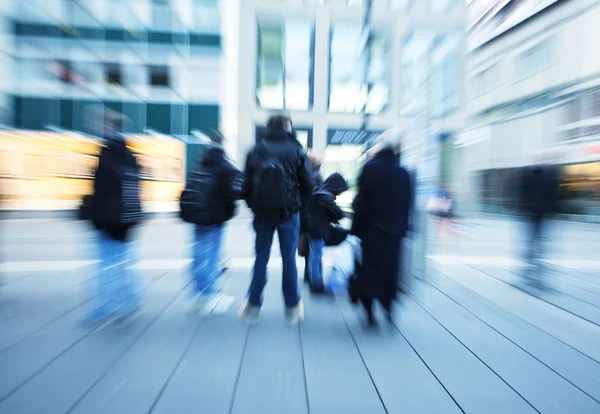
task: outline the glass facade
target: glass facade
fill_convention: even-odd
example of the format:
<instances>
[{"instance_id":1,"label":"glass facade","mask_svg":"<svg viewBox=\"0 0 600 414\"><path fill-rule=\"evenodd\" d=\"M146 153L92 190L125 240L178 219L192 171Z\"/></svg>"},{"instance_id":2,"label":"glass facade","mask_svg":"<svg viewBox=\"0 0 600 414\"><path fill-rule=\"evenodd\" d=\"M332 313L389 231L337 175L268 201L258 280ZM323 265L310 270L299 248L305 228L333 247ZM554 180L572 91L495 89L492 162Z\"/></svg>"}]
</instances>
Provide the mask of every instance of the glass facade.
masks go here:
<instances>
[{"instance_id":1,"label":"glass facade","mask_svg":"<svg viewBox=\"0 0 600 414\"><path fill-rule=\"evenodd\" d=\"M257 102L263 109L282 110L307 110L312 106L313 30L313 25L310 20L294 19L287 19L281 24L259 24L258 56Z\"/></svg>"},{"instance_id":2,"label":"glass facade","mask_svg":"<svg viewBox=\"0 0 600 414\"><path fill-rule=\"evenodd\" d=\"M338 23L333 25L330 49L330 84L329 111L334 112L359 113L363 111L365 104L367 113L374 114L382 112L387 106L389 94L390 57L389 48L389 36L382 32L371 32L371 43L368 43L361 23Z\"/></svg>"}]
</instances>

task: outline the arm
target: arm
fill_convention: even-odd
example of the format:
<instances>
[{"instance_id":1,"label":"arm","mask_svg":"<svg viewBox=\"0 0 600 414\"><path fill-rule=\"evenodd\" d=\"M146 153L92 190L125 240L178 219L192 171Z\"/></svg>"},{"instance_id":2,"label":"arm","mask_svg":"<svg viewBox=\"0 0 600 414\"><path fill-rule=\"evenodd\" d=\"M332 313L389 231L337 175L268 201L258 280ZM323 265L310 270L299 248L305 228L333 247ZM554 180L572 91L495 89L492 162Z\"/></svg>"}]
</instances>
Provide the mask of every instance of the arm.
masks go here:
<instances>
[{"instance_id":1,"label":"arm","mask_svg":"<svg viewBox=\"0 0 600 414\"><path fill-rule=\"evenodd\" d=\"M369 170L369 165L367 164L363 169L359 177L357 184L357 194L352 205L354 211L354 215L351 233L355 235L359 238L361 238L365 219L365 205L368 197L367 192L367 178Z\"/></svg>"},{"instance_id":2,"label":"arm","mask_svg":"<svg viewBox=\"0 0 600 414\"><path fill-rule=\"evenodd\" d=\"M326 210L329 221L333 223L337 223L344 217L344 213L342 209L337 205L332 197L322 195L320 198L320 203L322 207Z\"/></svg>"},{"instance_id":3,"label":"arm","mask_svg":"<svg viewBox=\"0 0 600 414\"><path fill-rule=\"evenodd\" d=\"M299 162L298 177L298 181L302 203L302 207L305 208L310 201L312 195L313 189L313 185L312 174L309 162L307 157L303 150L298 151Z\"/></svg>"},{"instance_id":4,"label":"arm","mask_svg":"<svg viewBox=\"0 0 600 414\"><path fill-rule=\"evenodd\" d=\"M252 162L252 158L253 153L251 151L246 158L245 168L243 175L243 182L242 187L241 196L246 202L249 205L252 192L253 191L252 186L253 169Z\"/></svg>"}]
</instances>

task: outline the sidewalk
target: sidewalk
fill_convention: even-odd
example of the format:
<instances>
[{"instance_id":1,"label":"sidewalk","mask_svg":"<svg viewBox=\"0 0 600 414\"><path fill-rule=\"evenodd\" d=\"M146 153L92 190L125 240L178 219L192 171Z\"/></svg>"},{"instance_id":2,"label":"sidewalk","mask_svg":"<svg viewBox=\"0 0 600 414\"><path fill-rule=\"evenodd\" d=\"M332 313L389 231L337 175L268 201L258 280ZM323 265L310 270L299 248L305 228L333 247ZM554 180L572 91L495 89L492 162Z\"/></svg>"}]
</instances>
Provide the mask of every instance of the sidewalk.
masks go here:
<instances>
[{"instance_id":1,"label":"sidewalk","mask_svg":"<svg viewBox=\"0 0 600 414\"><path fill-rule=\"evenodd\" d=\"M229 413L252 414L308 413L315 414L415 413L600 413L600 270L592 268L552 267L549 289L543 291L524 286L513 263L470 262L458 256L449 262L430 261L426 281L416 281L412 295L401 297L395 326L383 325L377 332L363 329L363 314L344 299L313 298L303 289L307 320L297 328L284 323L278 264L274 261L260 322L252 327L237 320L234 310L224 316L190 316L186 300L187 270L180 262L186 258L184 238L187 228L167 220L147 226L140 235L140 259L148 265L138 269L146 310L135 322L122 329L110 327L94 333L75 324L86 310L92 263L59 269L48 266L5 272L6 282L0 289L0 413L20 414L105 413ZM72 249L88 237L85 229L73 235L74 227L65 227L58 235L59 224L38 224L8 230L15 244L9 253L49 258L85 262L86 247ZM248 218L232 223L227 242L241 264L252 249ZM249 282L250 264L236 267L225 275L224 289L241 303ZM483 229L473 243L485 236ZM64 243L52 242L56 236Z\"/></svg>"}]
</instances>

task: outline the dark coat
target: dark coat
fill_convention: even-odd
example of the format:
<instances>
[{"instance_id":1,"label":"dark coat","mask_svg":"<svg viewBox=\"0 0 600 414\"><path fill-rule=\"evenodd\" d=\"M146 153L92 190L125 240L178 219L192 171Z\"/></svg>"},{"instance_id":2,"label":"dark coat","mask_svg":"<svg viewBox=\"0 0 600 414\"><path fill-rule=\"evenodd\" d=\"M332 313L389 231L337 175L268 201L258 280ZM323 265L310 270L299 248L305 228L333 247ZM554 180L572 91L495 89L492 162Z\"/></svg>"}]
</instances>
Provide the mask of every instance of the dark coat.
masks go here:
<instances>
[{"instance_id":1,"label":"dark coat","mask_svg":"<svg viewBox=\"0 0 600 414\"><path fill-rule=\"evenodd\" d=\"M354 214L352 233L362 240L362 263L360 287L361 295L369 299L377 299L383 303L395 298L399 273L399 258L402 239L409 228L409 215L411 202L411 182L408 171L400 166L392 151L383 150L372 160L365 165L358 181L358 192L353 204Z\"/></svg>"},{"instance_id":2,"label":"dark coat","mask_svg":"<svg viewBox=\"0 0 600 414\"><path fill-rule=\"evenodd\" d=\"M522 204L526 213L536 216L541 216L556 213L557 209L557 194L559 186L559 180L558 175L555 169L549 166L536 166L529 169L525 174L522 184L521 192Z\"/></svg>"},{"instance_id":3,"label":"dark coat","mask_svg":"<svg viewBox=\"0 0 600 414\"><path fill-rule=\"evenodd\" d=\"M120 165L134 166L139 172L139 167L133 154L127 147L123 137L115 134L107 137L107 142L100 153L94 181L94 193L90 206L90 217L96 229L103 231L114 240L127 241L131 225L120 224L120 214L122 207L122 195L121 182L115 168Z\"/></svg>"},{"instance_id":4,"label":"dark coat","mask_svg":"<svg viewBox=\"0 0 600 414\"><path fill-rule=\"evenodd\" d=\"M298 141L293 138L291 134L270 132L267 136L260 140L248 154L244 172L243 197L254 214L260 220L277 224L287 219L290 215L298 212L307 205L312 194L313 188L311 169L305 151ZM285 211L266 210L257 207L254 192L254 188L256 176L256 171L264 158L264 152L280 161L285 170L289 186L292 190L289 195L288 204Z\"/></svg>"},{"instance_id":5,"label":"dark coat","mask_svg":"<svg viewBox=\"0 0 600 414\"><path fill-rule=\"evenodd\" d=\"M224 150L221 146L215 145L208 148L201 161L199 168L211 173L216 177L218 192L219 202L214 204L214 210L211 214L212 222L205 224L214 225L220 225L233 218L235 211L235 201L242 199L242 188L243 174L233 164L228 158Z\"/></svg>"},{"instance_id":6,"label":"dark coat","mask_svg":"<svg viewBox=\"0 0 600 414\"><path fill-rule=\"evenodd\" d=\"M338 173L332 173L320 186L316 187L308 207L306 218L307 223L306 230L311 238L320 239L329 239L332 231L331 223L337 223L345 216L342 210L335 202L336 197L348 189L348 185L344 178Z\"/></svg>"}]
</instances>

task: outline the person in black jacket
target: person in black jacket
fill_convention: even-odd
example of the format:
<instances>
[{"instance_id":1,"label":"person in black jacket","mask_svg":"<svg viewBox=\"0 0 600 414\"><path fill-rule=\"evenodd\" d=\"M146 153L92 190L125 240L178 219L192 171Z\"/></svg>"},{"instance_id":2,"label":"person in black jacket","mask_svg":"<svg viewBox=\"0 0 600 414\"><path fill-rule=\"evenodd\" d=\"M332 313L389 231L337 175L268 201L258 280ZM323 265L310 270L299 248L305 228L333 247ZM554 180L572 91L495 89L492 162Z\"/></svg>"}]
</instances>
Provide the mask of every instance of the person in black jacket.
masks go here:
<instances>
[{"instance_id":1,"label":"person in black jacket","mask_svg":"<svg viewBox=\"0 0 600 414\"><path fill-rule=\"evenodd\" d=\"M133 154L127 147L123 136L117 133L112 121L108 122L105 137L106 142L100 153L94 181L94 192L90 207L90 218L97 231L100 261L98 274L95 279L96 291L92 301L93 309L86 318L87 322L100 323L117 318L131 316L139 307L139 299L132 271L128 268L130 263L130 245L132 229L137 225L141 217L141 203L139 187L139 167Z\"/></svg>"},{"instance_id":2,"label":"person in black jacket","mask_svg":"<svg viewBox=\"0 0 600 414\"><path fill-rule=\"evenodd\" d=\"M537 283L542 283L541 276L540 260L543 258L543 251L544 225L548 217L557 212L557 208L559 181L558 173L552 166L540 164L529 168L523 180L521 191L521 196L524 210L530 226L528 245L528 249L526 253L527 262L535 269L538 277Z\"/></svg>"},{"instance_id":3,"label":"person in black jacket","mask_svg":"<svg viewBox=\"0 0 600 414\"><path fill-rule=\"evenodd\" d=\"M309 163L303 148L293 137L291 119L285 116L273 116L268 120L266 136L248 153L245 167L243 196L254 215L253 225L256 232L256 255L252 280L248 294L248 299L240 311L240 316L250 319L256 319L262 303L262 294L267 280L266 270L269 259L274 233L278 232L281 253L283 264L283 292L287 317L290 322L298 323L303 317L303 307L300 297L297 274L296 257L300 224L299 212L309 202L313 188Z\"/></svg>"},{"instance_id":4,"label":"person in black jacket","mask_svg":"<svg viewBox=\"0 0 600 414\"><path fill-rule=\"evenodd\" d=\"M220 265L224 228L223 224L233 218L235 211L235 201L241 198L242 184L242 174L227 157L224 149L217 141L208 148L196 170L212 176L215 182L214 194L205 194L212 200L207 206L210 210L206 216L206 221L195 223L194 234L192 276L195 308L205 314L217 311L225 312L233 301L234 298L221 292L218 286L218 278L221 273Z\"/></svg>"},{"instance_id":5,"label":"person in black jacket","mask_svg":"<svg viewBox=\"0 0 600 414\"><path fill-rule=\"evenodd\" d=\"M310 255L309 246L309 237L306 225L307 217L304 211L301 215L301 232L299 240L299 253L305 258L304 282L310 284L309 269L309 259ZM323 179L320 170L323 162L314 154L309 151L307 155L310 163L313 183L314 186L317 187L323 184Z\"/></svg>"},{"instance_id":6,"label":"person in black jacket","mask_svg":"<svg viewBox=\"0 0 600 414\"><path fill-rule=\"evenodd\" d=\"M343 176L337 173L333 173L319 186L314 190L313 195L308 207L307 231L309 239L308 271L310 287L312 293L325 293L325 287L322 272L322 256L323 250L334 231L331 223L337 223L344 217L344 213L340 207L335 202L337 196L349 189L348 185Z\"/></svg>"},{"instance_id":7,"label":"person in black jacket","mask_svg":"<svg viewBox=\"0 0 600 414\"><path fill-rule=\"evenodd\" d=\"M360 299L367 313L369 325L373 326L377 324L373 311L373 300L379 301L385 310L390 321L392 317L392 303L396 297L400 262L399 258L401 243L409 228L409 215L411 203L411 183L408 171L400 166L397 157L400 149L393 136L380 136L379 150L364 167L358 181L358 192L353 204L354 214L352 233L362 241L362 266L358 286Z\"/></svg>"}]
</instances>

